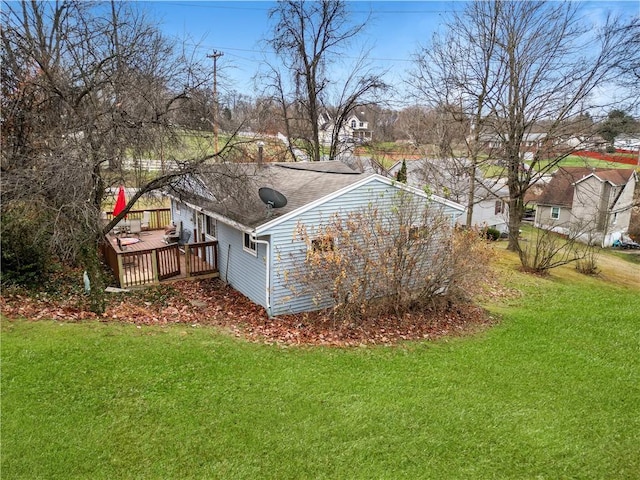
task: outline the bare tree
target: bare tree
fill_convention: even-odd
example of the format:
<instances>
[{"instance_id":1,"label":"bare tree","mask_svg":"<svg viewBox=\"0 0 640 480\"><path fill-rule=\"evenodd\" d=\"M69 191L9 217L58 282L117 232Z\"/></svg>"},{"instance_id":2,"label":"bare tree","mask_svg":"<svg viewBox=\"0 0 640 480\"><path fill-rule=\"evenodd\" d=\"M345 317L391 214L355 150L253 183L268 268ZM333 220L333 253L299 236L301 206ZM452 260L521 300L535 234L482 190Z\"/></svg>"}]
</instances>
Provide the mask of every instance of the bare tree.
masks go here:
<instances>
[{"instance_id":1,"label":"bare tree","mask_svg":"<svg viewBox=\"0 0 640 480\"><path fill-rule=\"evenodd\" d=\"M270 18L275 19L271 37L267 40L268 45L273 48L283 63L283 71L275 64L268 65L268 72L262 79L267 81L267 89L280 105L292 156L296 157L295 144L301 146L313 161L321 160L320 117L329 107L332 95L331 88L337 86L330 69L349 42L362 32L366 23L350 24L346 1L340 0L304 1L287 0L278 3L269 13ZM335 114L331 145L330 157L337 155L340 150L339 132L346 119L358 106L368 103L367 96L387 87L380 75L368 67L362 56L356 63L351 73L338 89L334 106Z\"/></svg>"},{"instance_id":2,"label":"bare tree","mask_svg":"<svg viewBox=\"0 0 640 480\"><path fill-rule=\"evenodd\" d=\"M99 221L106 189L131 177L127 162L143 156L162 156L162 150L181 143L178 127L172 121L175 112L190 94L209 82L209 69L198 64L187 52L168 42L133 3L112 2L111 7L82 1L5 3L2 13L2 212L28 204L37 205L37 223L43 223L50 239L50 250L63 260L82 264L89 274L92 284L92 309L102 310L101 289L102 281L97 248L106 233L118 222L145 192L173 186L184 174L203 168L209 158L222 155L230 146L225 146L221 152L194 154L192 158L167 158L167 168L150 177L140 178L138 193L130 199L126 209L106 226Z\"/></svg>"},{"instance_id":3,"label":"bare tree","mask_svg":"<svg viewBox=\"0 0 640 480\"><path fill-rule=\"evenodd\" d=\"M637 25L608 17L603 25L596 29L580 14L580 6L571 2L509 2L496 0L469 3L463 12L452 17L443 36L435 36L431 45L421 50L416 57L416 71L412 83L423 96L425 101L432 104L459 105L472 121L468 153L473 171L484 157L483 136L495 137L500 146L497 152L506 169L509 191L509 249L519 251L518 233L524 210L524 194L542 176L553 170L575 147L563 144L569 120L598 105L594 94L599 86L618 78L619 74L613 67L630 55L624 48L632 35L637 34ZM523 147L528 136L544 125L545 147L534 152L527 165ZM632 56L637 60L638 50Z\"/></svg>"},{"instance_id":4,"label":"bare tree","mask_svg":"<svg viewBox=\"0 0 640 480\"><path fill-rule=\"evenodd\" d=\"M640 103L640 56L638 53L640 50L640 14L623 27L627 31L628 35L624 35L623 44L619 46L622 52L622 56L615 66L621 78L615 83L628 95L621 96L619 108L631 110Z\"/></svg>"}]
</instances>

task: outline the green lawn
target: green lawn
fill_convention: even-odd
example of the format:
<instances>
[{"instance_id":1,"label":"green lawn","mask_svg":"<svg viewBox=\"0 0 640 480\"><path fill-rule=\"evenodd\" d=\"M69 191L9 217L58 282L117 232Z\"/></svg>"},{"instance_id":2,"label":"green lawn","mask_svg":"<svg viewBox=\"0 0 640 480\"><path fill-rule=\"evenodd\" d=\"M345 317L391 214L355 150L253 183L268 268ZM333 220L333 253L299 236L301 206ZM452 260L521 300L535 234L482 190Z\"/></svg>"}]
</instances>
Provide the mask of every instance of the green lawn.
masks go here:
<instances>
[{"instance_id":1,"label":"green lawn","mask_svg":"<svg viewBox=\"0 0 640 480\"><path fill-rule=\"evenodd\" d=\"M500 324L476 336L388 347L350 349L292 348L248 343L207 327L141 327L93 322L73 324L48 321L2 321L2 477L8 479L225 478L432 479L631 479L640 477L640 289L617 288L599 279L561 272L546 278L525 276L511 269L504 271L506 283L526 293L491 304L491 311L502 318Z\"/></svg>"},{"instance_id":2,"label":"green lawn","mask_svg":"<svg viewBox=\"0 0 640 480\"><path fill-rule=\"evenodd\" d=\"M628 164L612 162L574 155L567 157L560 162L558 166L567 167L591 167L595 168L620 169L625 169L634 168L634 166Z\"/></svg>"},{"instance_id":3,"label":"green lawn","mask_svg":"<svg viewBox=\"0 0 640 480\"><path fill-rule=\"evenodd\" d=\"M625 169L634 168L634 166L622 163L609 162L601 160L577 156L569 156L559 162L551 171L552 172L556 170L560 167L587 167L613 169ZM489 178L502 177L507 176L506 167L495 165L482 165L481 168L485 177ZM537 170L539 171L541 167L546 167L549 163L549 161L543 161L538 165Z\"/></svg>"}]
</instances>

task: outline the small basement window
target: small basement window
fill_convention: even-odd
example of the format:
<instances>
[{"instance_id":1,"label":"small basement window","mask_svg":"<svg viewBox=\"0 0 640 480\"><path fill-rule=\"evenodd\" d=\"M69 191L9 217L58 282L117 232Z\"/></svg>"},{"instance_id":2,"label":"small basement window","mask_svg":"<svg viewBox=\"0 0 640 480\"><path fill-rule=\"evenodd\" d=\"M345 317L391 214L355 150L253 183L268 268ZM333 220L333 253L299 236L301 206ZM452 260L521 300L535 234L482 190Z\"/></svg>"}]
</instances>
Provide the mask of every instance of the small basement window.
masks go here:
<instances>
[{"instance_id":1,"label":"small basement window","mask_svg":"<svg viewBox=\"0 0 640 480\"><path fill-rule=\"evenodd\" d=\"M247 251L247 252L257 256L257 244L251 239L251 235L248 233L244 233L244 237L243 250Z\"/></svg>"}]
</instances>

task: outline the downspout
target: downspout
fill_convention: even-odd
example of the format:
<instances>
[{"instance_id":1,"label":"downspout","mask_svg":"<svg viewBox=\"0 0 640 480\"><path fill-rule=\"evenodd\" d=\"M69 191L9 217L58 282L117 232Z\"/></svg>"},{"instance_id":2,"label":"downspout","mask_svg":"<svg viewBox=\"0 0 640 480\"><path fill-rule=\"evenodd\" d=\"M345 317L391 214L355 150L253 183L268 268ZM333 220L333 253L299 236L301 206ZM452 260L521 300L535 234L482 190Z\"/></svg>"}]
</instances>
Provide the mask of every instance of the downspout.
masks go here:
<instances>
[{"instance_id":1,"label":"downspout","mask_svg":"<svg viewBox=\"0 0 640 480\"><path fill-rule=\"evenodd\" d=\"M254 232L250 232L251 240L257 244L261 244L265 245L266 249L266 276L265 283L266 305L267 313L270 318L271 316L271 307L270 284L270 245L269 241L265 240L259 240Z\"/></svg>"}]
</instances>

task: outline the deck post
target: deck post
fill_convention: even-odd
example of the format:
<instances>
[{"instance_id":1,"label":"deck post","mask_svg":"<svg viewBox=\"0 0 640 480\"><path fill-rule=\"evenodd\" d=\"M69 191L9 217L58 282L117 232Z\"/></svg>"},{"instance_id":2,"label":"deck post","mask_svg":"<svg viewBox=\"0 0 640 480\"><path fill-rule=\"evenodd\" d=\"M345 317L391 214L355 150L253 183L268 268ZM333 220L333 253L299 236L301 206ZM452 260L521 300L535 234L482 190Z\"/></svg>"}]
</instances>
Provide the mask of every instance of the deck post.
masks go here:
<instances>
[{"instance_id":1,"label":"deck post","mask_svg":"<svg viewBox=\"0 0 640 480\"><path fill-rule=\"evenodd\" d=\"M155 284L159 284L160 282L159 276L158 259L158 254L157 250L154 250L152 256L151 254L152 269L153 283Z\"/></svg>"},{"instance_id":2,"label":"deck post","mask_svg":"<svg viewBox=\"0 0 640 480\"><path fill-rule=\"evenodd\" d=\"M186 272L186 276L188 279L191 275L191 255L190 248L188 244L185 244L184 246L185 264Z\"/></svg>"},{"instance_id":3,"label":"deck post","mask_svg":"<svg viewBox=\"0 0 640 480\"><path fill-rule=\"evenodd\" d=\"M120 286L120 288L125 288L126 286L124 280L124 272L122 256L118 254L116 254L117 263L118 267L118 278Z\"/></svg>"}]
</instances>

